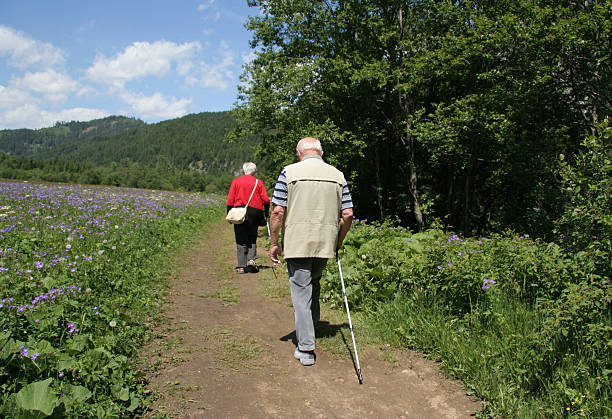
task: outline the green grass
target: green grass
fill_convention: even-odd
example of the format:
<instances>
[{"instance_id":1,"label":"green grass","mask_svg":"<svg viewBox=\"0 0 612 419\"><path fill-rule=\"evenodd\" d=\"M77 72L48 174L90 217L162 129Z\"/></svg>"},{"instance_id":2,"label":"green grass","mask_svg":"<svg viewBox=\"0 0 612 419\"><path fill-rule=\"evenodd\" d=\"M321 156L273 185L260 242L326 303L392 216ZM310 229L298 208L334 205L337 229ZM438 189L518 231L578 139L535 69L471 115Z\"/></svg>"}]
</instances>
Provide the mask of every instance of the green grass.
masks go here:
<instances>
[{"instance_id":1,"label":"green grass","mask_svg":"<svg viewBox=\"0 0 612 419\"><path fill-rule=\"evenodd\" d=\"M262 343L257 338L246 336L241 336L239 332L239 328L231 327L225 327L219 325L212 329L207 336L213 339L217 348L217 360L221 362L234 371L239 372L247 372L252 369L257 369L261 367L263 363L262 355L263 351Z\"/></svg>"},{"instance_id":2,"label":"green grass","mask_svg":"<svg viewBox=\"0 0 612 419\"><path fill-rule=\"evenodd\" d=\"M211 293L207 294L200 295L201 298L214 298L219 299L224 302L224 305L232 306L239 302L239 298L236 287L224 287L219 289L218 289Z\"/></svg>"},{"instance_id":3,"label":"green grass","mask_svg":"<svg viewBox=\"0 0 612 419\"><path fill-rule=\"evenodd\" d=\"M553 388L548 388L543 392L536 389L547 379L538 372L527 371L527 366L541 354L533 353L532 340L543 323L539 313L522 304L502 301L493 308L495 313L484 317L470 316L460 319L447 315L435 302L419 298L400 297L389 303L381 304L375 316L371 316L368 321L374 332L384 340L399 348L409 348L422 351L429 357L441 362L442 369L447 373L462 380L469 393L483 400L482 416L520 417L527 418L584 416L591 417L605 417L610 401L590 400L583 394L575 394L568 403L566 394L561 394ZM562 389L564 383L551 384ZM540 382L534 383L529 380L531 376ZM566 367L576 368L575 364Z\"/></svg>"}]
</instances>

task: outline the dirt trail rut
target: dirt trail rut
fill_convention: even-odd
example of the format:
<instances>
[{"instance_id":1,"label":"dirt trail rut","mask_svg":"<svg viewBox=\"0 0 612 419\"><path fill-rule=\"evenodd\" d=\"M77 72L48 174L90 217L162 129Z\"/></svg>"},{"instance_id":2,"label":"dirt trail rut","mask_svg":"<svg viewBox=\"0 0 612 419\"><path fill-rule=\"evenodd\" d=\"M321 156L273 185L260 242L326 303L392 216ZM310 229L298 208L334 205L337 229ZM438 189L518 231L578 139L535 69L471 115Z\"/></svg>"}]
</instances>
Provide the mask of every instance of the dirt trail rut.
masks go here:
<instances>
[{"instance_id":1,"label":"dirt trail rut","mask_svg":"<svg viewBox=\"0 0 612 419\"><path fill-rule=\"evenodd\" d=\"M166 320L157 331L157 338L144 349L150 390L160 394L149 417L163 416L194 418L358 418L469 418L479 407L478 403L464 394L459 384L444 377L434 363L411 351L393 351L393 362L386 361L379 348L358 346L364 383L359 385L348 347L352 348L348 328L333 324L316 333L341 333L347 340L347 355L338 357L318 346L316 366L304 367L293 358L294 344L291 339L294 329L293 312L287 295L275 300L258 293L259 276L273 276L262 238L258 251L260 264L264 265L260 273L240 275L233 272L235 250L232 227L221 221L212 227L196 246L183 256L182 270L172 279ZM277 271L278 281L286 281L286 272Z\"/></svg>"}]
</instances>

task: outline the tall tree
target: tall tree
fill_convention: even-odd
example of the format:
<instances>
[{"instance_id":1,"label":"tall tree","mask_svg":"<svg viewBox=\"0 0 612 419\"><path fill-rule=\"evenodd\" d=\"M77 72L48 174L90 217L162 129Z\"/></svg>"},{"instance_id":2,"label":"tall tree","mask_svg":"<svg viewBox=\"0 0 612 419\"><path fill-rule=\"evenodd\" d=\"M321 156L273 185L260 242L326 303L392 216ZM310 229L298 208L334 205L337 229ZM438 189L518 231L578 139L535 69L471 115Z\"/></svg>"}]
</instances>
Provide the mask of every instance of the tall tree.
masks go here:
<instances>
[{"instance_id":1,"label":"tall tree","mask_svg":"<svg viewBox=\"0 0 612 419\"><path fill-rule=\"evenodd\" d=\"M418 230L431 218L438 217L468 234L505 226L548 229L561 207L556 168L558 153L573 154L585 132L610 113L610 1L563 1L337 0L250 0L248 4L261 8L261 13L249 21L256 58L245 69L237 113L241 129L266 133L259 155L280 166L294 160L293 148L299 136L316 135L324 142L327 156L350 176L359 215L398 216Z\"/></svg>"}]
</instances>

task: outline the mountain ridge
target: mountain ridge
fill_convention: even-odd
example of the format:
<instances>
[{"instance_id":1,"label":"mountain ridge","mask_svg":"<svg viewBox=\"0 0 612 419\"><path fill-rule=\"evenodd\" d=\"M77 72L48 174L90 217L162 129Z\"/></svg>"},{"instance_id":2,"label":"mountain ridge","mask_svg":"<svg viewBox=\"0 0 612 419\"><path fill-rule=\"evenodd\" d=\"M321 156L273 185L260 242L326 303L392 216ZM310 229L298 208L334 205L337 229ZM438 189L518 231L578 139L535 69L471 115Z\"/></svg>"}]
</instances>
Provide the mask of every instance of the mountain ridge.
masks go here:
<instances>
[{"instance_id":1,"label":"mountain ridge","mask_svg":"<svg viewBox=\"0 0 612 419\"><path fill-rule=\"evenodd\" d=\"M233 114L229 111L190 114L179 118L151 124L132 118L116 116L81 122L61 122L52 127L35 130L21 129L0 131L0 177L12 179L50 181L109 185L159 189L218 192L226 190L234 177L238 175L243 162L253 159L259 139L254 137L246 138L236 142L227 141L226 136L237 126Z\"/></svg>"}]
</instances>

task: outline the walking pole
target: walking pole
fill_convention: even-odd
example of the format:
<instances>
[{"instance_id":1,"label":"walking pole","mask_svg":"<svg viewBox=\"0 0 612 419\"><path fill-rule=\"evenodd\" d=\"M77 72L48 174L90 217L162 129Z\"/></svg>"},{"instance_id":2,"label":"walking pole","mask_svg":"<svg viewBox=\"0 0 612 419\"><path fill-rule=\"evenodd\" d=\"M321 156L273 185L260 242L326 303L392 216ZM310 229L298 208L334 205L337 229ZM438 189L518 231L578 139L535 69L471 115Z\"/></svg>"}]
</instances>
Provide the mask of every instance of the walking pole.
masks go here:
<instances>
[{"instance_id":1,"label":"walking pole","mask_svg":"<svg viewBox=\"0 0 612 419\"><path fill-rule=\"evenodd\" d=\"M337 261L341 282L345 305L348 317L350 331L353 345L354 349L357 368L358 379L360 384L364 384L363 383L362 375L359 361L355 339L352 324L346 292L340 260L340 256L337 254Z\"/></svg>"}]
</instances>

